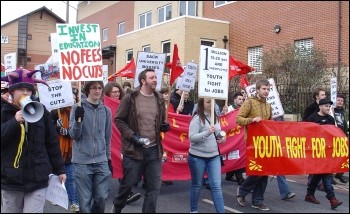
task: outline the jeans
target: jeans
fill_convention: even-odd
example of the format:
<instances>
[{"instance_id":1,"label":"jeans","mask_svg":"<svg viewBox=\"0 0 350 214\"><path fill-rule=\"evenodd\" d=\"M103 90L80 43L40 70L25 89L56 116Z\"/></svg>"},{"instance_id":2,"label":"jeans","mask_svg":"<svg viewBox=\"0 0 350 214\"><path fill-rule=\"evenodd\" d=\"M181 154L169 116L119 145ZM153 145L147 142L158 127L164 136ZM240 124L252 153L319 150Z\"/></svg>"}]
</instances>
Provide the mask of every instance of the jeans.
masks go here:
<instances>
[{"instance_id":1,"label":"jeans","mask_svg":"<svg viewBox=\"0 0 350 214\"><path fill-rule=\"evenodd\" d=\"M208 176L210 188L211 193L215 208L217 213L225 213L224 207L224 203L222 191L221 186L221 165L220 156L215 156L217 157L207 159L203 158L196 157L192 155L188 155L188 162L191 174L190 202L190 211L193 212L198 211L198 203L202 186L204 173L206 172Z\"/></svg>"},{"instance_id":2,"label":"jeans","mask_svg":"<svg viewBox=\"0 0 350 214\"><path fill-rule=\"evenodd\" d=\"M323 185L326 193L326 198L329 199L335 196L334 191L334 189L331 183L332 178L332 174L313 174L310 182L307 189L307 195L314 195L315 192L318 184L322 180Z\"/></svg>"},{"instance_id":3,"label":"jeans","mask_svg":"<svg viewBox=\"0 0 350 214\"><path fill-rule=\"evenodd\" d=\"M244 197L247 195L253 190L252 197L252 204L255 205L259 205L263 203L264 198L263 198L267 185L268 180L268 176L248 176L244 182L239 186L239 196L243 196Z\"/></svg>"},{"instance_id":4,"label":"jeans","mask_svg":"<svg viewBox=\"0 0 350 214\"><path fill-rule=\"evenodd\" d=\"M118 191L118 195L114 197L113 202L116 212L120 212L126 205L127 198L135 184L139 179L142 174L144 177L144 181L146 185L145 195L142 208L142 213L156 213L157 201L160 191L161 182L162 162L161 158L158 157L158 146L154 146L149 148L143 148L143 160L137 160L124 155L122 161L123 173L123 177L120 183Z\"/></svg>"},{"instance_id":5,"label":"jeans","mask_svg":"<svg viewBox=\"0 0 350 214\"><path fill-rule=\"evenodd\" d=\"M277 181L279 189L280 194L280 198L283 199L287 196L290 191L288 184L284 175L279 175L281 176L277 176Z\"/></svg>"},{"instance_id":6,"label":"jeans","mask_svg":"<svg viewBox=\"0 0 350 214\"><path fill-rule=\"evenodd\" d=\"M74 182L74 167L73 163L67 163L69 164L65 164L66 172L67 179L66 180L65 185L67 192L69 200L71 203L72 204L79 204L77 197L77 191L76 186Z\"/></svg>"},{"instance_id":7,"label":"jeans","mask_svg":"<svg viewBox=\"0 0 350 214\"><path fill-rule=\"evenodd\" d=\"M104 162L88 164L80 164L74 163L75 177L75 184L77 188L78 193L79 205L81 213L104 213L105 209L106 201L108 197L110 189L110 185L111 173L109 169L108 162L106 161Z\"/></svg>"}]
</instances>

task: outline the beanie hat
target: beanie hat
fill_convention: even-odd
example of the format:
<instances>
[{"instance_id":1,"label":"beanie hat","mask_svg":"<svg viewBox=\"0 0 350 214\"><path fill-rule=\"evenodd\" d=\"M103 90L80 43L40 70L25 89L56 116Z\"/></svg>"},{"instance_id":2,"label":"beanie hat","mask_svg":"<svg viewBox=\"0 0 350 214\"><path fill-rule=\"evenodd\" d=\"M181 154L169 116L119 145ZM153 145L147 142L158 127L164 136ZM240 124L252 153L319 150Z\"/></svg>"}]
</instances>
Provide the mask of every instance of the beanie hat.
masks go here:
<instances>
[{"instance_id":1,"label":"beanie hat","mask_svg":"<svg viewBox=\"0 0 350 214\"><path fill-rule=\"evenodd\" d=\"M26 88L30 90L34 93L35 93L34 87L34 83L40 83L45 84L47 87L48 85L45 81L38 79L32 78L33 74L41 70L30 70L19 68L18 69L14 71L7 74L7 76L1 77L1 81L4 81L9 83L9 92L11 92L19 88Z\"/></svg>"}]
</instances>

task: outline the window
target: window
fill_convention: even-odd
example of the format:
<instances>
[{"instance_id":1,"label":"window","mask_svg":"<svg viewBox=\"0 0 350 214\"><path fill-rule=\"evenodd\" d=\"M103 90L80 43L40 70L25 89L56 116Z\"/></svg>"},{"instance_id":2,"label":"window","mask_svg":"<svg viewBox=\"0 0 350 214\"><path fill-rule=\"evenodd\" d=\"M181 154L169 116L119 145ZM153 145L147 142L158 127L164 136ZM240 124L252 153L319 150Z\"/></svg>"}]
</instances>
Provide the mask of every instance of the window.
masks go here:
<instances>
[{"instance_id":1,"label":"window","mask_svg":"<svg viewBox=\"0 0 350 214\"><path fill-rule=\"evenodd\" d=\"M150 45L147 45L142 47L144 53L145 52L151 52L151 48Z\"/></svg>"},{"instance_id":2,"label":"window","mask_svg":"<svg viewBox=\"0 0 350 214\"><path fill-rule=\"evenodd\" d=\"M215 42L214 41L206 40L201 40L201 45L213 47L215 47Z\"/></svg>"},{"instance_id":3,"label":"window","mask_svg":"<svg viewBox=\"0 0 350 214\"><path fill-rule=\"evenodd\" d=\"M295 41L295 45L297 49L297 50L300 54L302 56L306 56L311 54L313 47L313 39L305 39L301 40L297 40Z\"/></svg>"},{"instance_id":4,"label":"window","mask_svg":"<svg viewBox=\"0 0 350 214\"><path fill-rule=\"evenodd\" d=\"M107 41L108 39L108 28L104 28L106 29L103 29L103 41Z\"/></svg>"},{"instance_id":5,"label":"window","mask_svg":"<svg viewBox=\"0 0 350 214\"><path fill-rule=\"evenodd\" d=\"M196 9L197 11L196 7L197 1L180 1L180 7L179 5L180 10L179 12L179 16L187 15L192 16L196 16Z\"/></svg>"},{"instance_id":6,"label":"window","mask_svg":"<svg viewBox=\"0 0 350 214\"><path fill-rule=\"evenodd\" d=\"M140 15L139 18L139 29L140 29L150 26L152 23L152 14L151 12L147 12L145 13Z\"/></svg>"},{"instance_id":7,"label":"window","mask_svg":"<svg viewBox=\"0 0 350 214\"><path fill-rule=\"evenodd\" d=\"M263 49L262 46L260 46L256 47L248 48L248 65L255 68L256 70L257 71L251 73L261 73L262 71L262 53Z\"/></svg>"},{"instance_id":8,"label":"window","mask_svg":"<svg viewBox=\"0 0 350 214\"><path fill-rule=\"evenodd\" d=\"M214 1L214 7L216 7L227 4L232 2L234 1Z\"/></svg>"},{"instance_id":9,"label":"window","mask_svg":"<svg viewBox=\"0 0 350 214\"><path fill-rule=\"evenodd\" d=\"M125 33L125 22L122 22L118 24L118 35L121 35Z\"/></svg>"},{"instance_id":10,"label":"window","mask_svg":"<svg viewBox=\"0 0 350 214\"><path fill-rule=\"evenodd\" d=\"M32 40L32 34L27 34L27 40Z\"/></svg>"},{"instance_id":11,"label":"window","mask_svg":"<svg viewBox=\"0 0 350 214\"><path fill-rule=\"evenodd\" d=\"M32 60L31 56L27 56L27 62L31 62L31 58Z\"/></svg>"},{"instance_id":12,"label":"window","mask_svg":"<svg viewBox=\"0 0 350 214\"><path fill-rule=\"evenodd\" d=\"M133 50L127 50L126 53L126 64L130 62L132 60L133 56Z\"/></svg>"},{"instance_id":13,"label":"window","mask_svg":"<svg viewBox=\"0 0 350 214\"><path fill-rule=\"evenodd\" d=\"M170 41L164 41L166 42L162 42L162 53L166 53L166 62L164 63L169 63L171 61L170 58L171 45ZM166 73L170 73L170 71L166 66L164 72Z\"/></svg>"},{"instance_id":14,"label":"window","mask_svg":"<svg viewBox=\"0 0 350 214\"><path fill-rule=\"evenodd\" d=\"M167 5L158 9L158 23L160 23L171 19L172 13L172 5L170 4L171 5Z\"/></svg>"}]
</instances>

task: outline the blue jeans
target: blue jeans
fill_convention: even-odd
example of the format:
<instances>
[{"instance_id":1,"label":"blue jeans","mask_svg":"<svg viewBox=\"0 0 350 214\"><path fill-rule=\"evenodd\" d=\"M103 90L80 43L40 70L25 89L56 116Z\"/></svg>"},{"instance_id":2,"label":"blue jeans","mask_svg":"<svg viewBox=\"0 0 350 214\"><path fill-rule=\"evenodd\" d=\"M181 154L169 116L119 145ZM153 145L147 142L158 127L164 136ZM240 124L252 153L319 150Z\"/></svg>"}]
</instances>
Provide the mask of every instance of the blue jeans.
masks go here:
<instances>
[{"instance_id":1,"label":"blue jeans","mask_svg":"<svg viewBox=\"0 0 350 214\"><path fill-rule=\"evenodd\" d=\"M78 193L79 205L81 213L104 213L105 209L106 201L108 197L110 189L110 185L111 173L108 166L108 162L106 161L104 162L88 164L80 164L74 163L75 175L75 184L77 188Z\"/></svg>"},{"instance_id":2,"label":"blue jeans","mask_svg":"<svg viewBox=\"0 0 350 214\"><path fill-rule=\"evenodd\" d=\"M146 191L142 208L142 213L156 213L157 204L157 200L159 195L161 183L162 161L158 156L158 146L154 146L149 148L143 148L143 160L137 160L124 155L122 161L123 173L123 177L120 183L118 191L118 195L113 199L113 203L115 207L116 212L120 212L126 205L127 198L135 184L139 180L142 175L144 176L144 181L146 185Z\"/></svg>"},{"instance_id":3,"label":"blue jeans","mask_svg":"<svg viewBox=\"0 0 350 214\"><path fill-rule=\"evenodd\" d=\"M264 197L263 198L266 189L268 180L268 176L248 176L244 182L239 186L239 196L243 196L244 197L247 195L253 190L252 197L252 204L255 205L259 205L263 203Z\"/></svg>"},{"instance_id":4,"label":"blue jeans","mask_svg":"<svg viewBox=\"0 0 350 214\"><path fill-rule=\"evenodd\" d=\"M280 194L280 198L283 199L287 196L290 191L288 184L284 175L279 175L281 176L277 176L277 181L279 189Z\"/></svg>"},{"instance_id":5,"label":"blue jeans","mask_svg":"<svg viewBox=\"0 0 350 214\"><path fill-rule=\"evenodd\" d=\"M224 207L224 203L222 191L221 186L221 164L220 157L218 156L209 159L201 158L194 156L190 154L188 157L188 162L191 174L190 202L190 206L191 212L198 211L198 203L202 186L204 173L206 172L208 176L210 188L211 193L215 208L217 213L225 213Z\"/></svg>"},{"instance_id":6,"label":"blue jeans","mask_svg":"<svg viewBox=\"0 0 350 214\"><path fill-rule=\"evenodd\" d=\"M73 163L67 163L69 164L65 164L66 172L67 179L66 180L65 184L69 200L71 204L79 204L77 197L77 190L74 181L74 167Z\"/></svg>"},{"instance_id":7,"label":"blue jeans","mask_svg":"<svg viewBox=\"0 0 350 214\"><path fill-rule=\"evenodd\" d=\"M326 198L329 199L335 196L334 191L334 189L331 183L332 178L332 174L313 174L310 182L307 189L307 195L313 195L313 197L317 187L317 185L320 183L321 179L326 193Z\"/></svg>"}]
</instances>

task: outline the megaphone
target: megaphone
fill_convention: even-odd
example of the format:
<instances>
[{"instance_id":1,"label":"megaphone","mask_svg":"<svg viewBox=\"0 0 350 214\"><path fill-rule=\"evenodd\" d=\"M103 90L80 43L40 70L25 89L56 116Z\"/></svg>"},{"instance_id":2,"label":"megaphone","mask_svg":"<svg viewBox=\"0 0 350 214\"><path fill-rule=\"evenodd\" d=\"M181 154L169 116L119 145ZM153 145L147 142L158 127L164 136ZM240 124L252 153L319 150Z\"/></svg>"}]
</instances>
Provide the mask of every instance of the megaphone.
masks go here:
<instances>
[{"instance_id":1,"label":"megaphone","mask_svg":"<svg viewBox=\"0 0 350 214\"><path fill-rule=\"evenodd\" d=\"M44 113L44 108L41 103L31 100L32 99L28 96L22 96L19 101L20 104L22 109L22 115L25 121L29 122L30 123L34 123L40 120L42 117Z\"/></svg>"}]
</instances>

